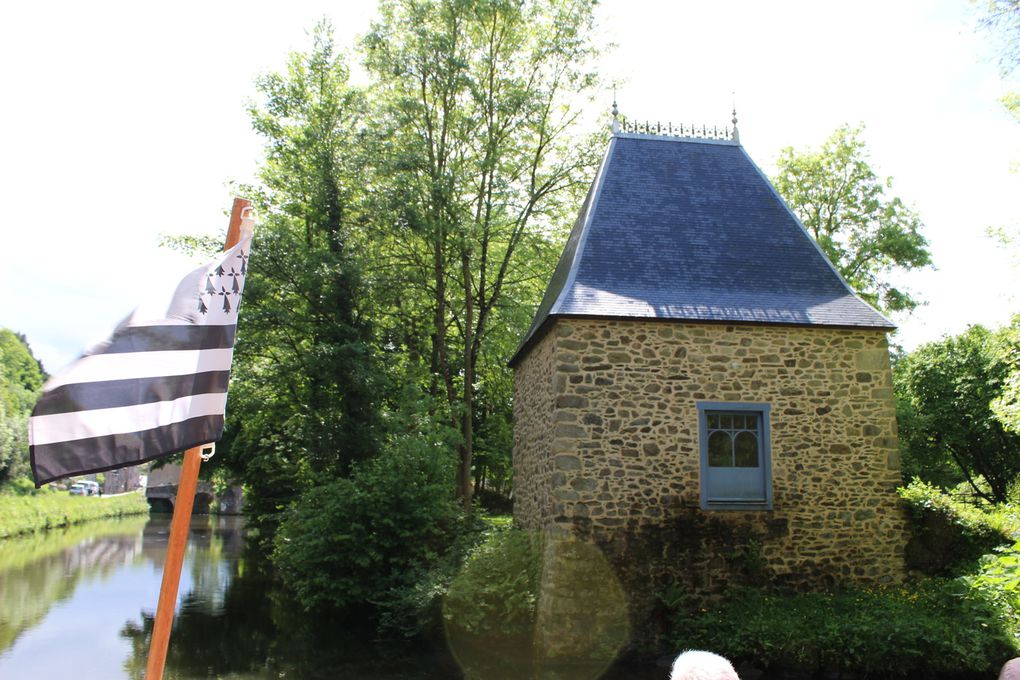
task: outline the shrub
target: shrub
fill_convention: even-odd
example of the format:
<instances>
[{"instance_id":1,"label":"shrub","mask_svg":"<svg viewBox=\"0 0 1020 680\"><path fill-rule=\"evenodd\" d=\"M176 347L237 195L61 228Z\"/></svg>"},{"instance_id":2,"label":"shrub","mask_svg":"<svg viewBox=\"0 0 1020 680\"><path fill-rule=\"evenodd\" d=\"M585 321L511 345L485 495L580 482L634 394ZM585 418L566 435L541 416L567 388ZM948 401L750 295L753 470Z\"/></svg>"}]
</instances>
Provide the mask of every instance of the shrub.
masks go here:
<instances>
[{"instance_id":1,"label":"shrub","mask_svg":"<svg viewBox=\"0 0 1020 680\"><path fill-rule=\"evenodd\" d=\"M285 583L294 590L300 603L308 610L338 610L353 607L368 607L392 621L415 620L434 599L428 574L454 560L468 521L453 493L453 459L448 449L438 447L428 438L408 433L392 439L379 456L354 467L351 476L309 489L287 510L276 536L273 559ZM413 607L416 611L400 612L401 607Z\"/></svg>"},{"instance_id":2,"label":"shrub","mask_svg":"<svg viewBox=\"0 0 1020 680\"><path fill-rule=\"evenodd\" d=\"M539 534L506 528L499 528L491 531L485 540L471 552L461 573L451 584L443 606L443 613L446 623L474 636L498 635L503 636L530 635L534 625L540 585L542 548L542 540Z\"/></svg>"},{"instance_id":3,"label":"shrub","mask_svg":"<svg viewBox=\"0 0 1020 680\"><path fill-rule=\"evenodd\" d=\"M1002 623L1011 633L1016 644L1020 639L1020 540L1011 546L999 548L996 553L984 556L976 573L965 576L960 579L963 584L974 593L994 605Z\"/></svg>"},{"instance_id":4,"label":"shrub","mask_svg":"<svg viewBox=\"0 0 1020 680\"><path fill-rule=\"evenodd\" d=\"M860 675L902 676L907 674L982 673L993 671L1017 652L1015 644L993 604L973 591L961 592L958 582L931 580L910 588L864 589L780 596L750 590L742 591L721 607L693 616L679 615L673 625L673 640L677 649L695 648L712 650L738 662L751 661L771 668L807 671L851 671Z\"/></svg>"},{"instance_id":5,"label":"shrub","mask_svg":"<svg viewBox=\"0 0 1020 680\"><path fill-rule=\"evenodd\" d=\"M16 477L7 484L0 488L0 493L8 493L21 496L33 495L49 493L52 487L45 487L41 489L36 489L34 483L31 478L25 477Z\"/></svg>"},{"instance_id":6,"label":"shrub","mask_svg":"<svg viewBox=\"0 0 1020 680\"><path fill-rule=\"evenodd\" d=\"M930 575L955 575L973 567L982 556L999 546L1012 542L1014 535L1020 528L1017 517L1008 507L987 505L986 509L960 501L927 483L915 478L910 484L898 491L907 504L912 520L912 537L906 551L908 565Z\"/></svg>"}]
</instances>

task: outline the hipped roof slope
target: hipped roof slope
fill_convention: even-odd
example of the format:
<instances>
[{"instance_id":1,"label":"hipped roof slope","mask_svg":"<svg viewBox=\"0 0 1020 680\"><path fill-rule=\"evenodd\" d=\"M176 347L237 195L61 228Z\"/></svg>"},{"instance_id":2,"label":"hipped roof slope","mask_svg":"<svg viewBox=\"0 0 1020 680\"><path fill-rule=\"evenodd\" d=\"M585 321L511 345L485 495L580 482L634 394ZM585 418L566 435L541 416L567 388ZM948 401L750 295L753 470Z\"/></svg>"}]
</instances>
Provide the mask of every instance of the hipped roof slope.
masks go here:
<instances>
[{"instance_id":1,"label":"hipped roof slope","mask_svg":"<svg viewBox=\"0 0 1020 680\"><path fill-rule=\"evenodd\" d=\"M510 363L514 365L543 334L554 317L591 317L891 329L895 325L854 294L756 165L737 142L620 133L613 137L530 328Z\"/></svg>"}]
</instances>

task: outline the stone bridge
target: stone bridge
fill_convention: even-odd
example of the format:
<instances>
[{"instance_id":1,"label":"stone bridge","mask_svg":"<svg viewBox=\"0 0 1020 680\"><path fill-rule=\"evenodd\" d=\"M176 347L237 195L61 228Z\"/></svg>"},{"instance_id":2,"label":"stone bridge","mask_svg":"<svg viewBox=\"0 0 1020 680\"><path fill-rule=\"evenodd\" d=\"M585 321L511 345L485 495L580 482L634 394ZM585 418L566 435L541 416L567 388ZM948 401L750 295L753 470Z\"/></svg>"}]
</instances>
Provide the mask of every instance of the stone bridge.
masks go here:
<instances>
[{"instance_id":1,"label":"stone bridge","mask_svg":"<svg viewBox=\"0 0 1020 680\"><path fill-rule=\"evenodd\" d=\"M175 505L181 469L181 465L169 464L151 470L146 487L146 496L152 512L163 513L172 513ZM210 481L199 480L194 501L193 514L208 514L215 501L217 511L223 514L240 514L243 504L243 494L240 486L227 487L217 496Z\"/></svg>"},{"instance_id":2,"label":"stone bridge","mask_svg":"<svg viewBox=\"0 0 1020 680\"><path fill-rule=\"evenodd\" d=\"M177 483L154 486L150 484L146 490L146 496L152 512L165 513L172 513L175 506L177 494ZM197 486L192 514L208 514L214 498L213 488L211 482L200 480Z\"/></svg>"}]
</instances>

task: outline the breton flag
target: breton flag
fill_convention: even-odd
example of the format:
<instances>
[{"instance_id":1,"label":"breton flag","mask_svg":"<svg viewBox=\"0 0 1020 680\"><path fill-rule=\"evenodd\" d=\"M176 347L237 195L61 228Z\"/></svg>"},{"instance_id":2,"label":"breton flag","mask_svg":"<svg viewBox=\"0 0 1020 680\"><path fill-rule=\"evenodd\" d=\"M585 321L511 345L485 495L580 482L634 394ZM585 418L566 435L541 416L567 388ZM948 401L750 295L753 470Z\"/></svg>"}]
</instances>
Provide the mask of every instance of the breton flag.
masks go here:
<instances>
[{"instance_id":1,"label":"breton flag","mask_svg":"<svg viewBox=\"0 0 1020 680\"><path fill-rule=\"evenodd\" d=\"M114 330L112 337L86 350L81 358L46 383L28 424L32 471L37 486L58 479L133 465L221 439L237 318L247 270L253 223L246 210L241 221L241 237L236 245L186 276L168 299L148 299Z\"/></svg>"}]
</instances>

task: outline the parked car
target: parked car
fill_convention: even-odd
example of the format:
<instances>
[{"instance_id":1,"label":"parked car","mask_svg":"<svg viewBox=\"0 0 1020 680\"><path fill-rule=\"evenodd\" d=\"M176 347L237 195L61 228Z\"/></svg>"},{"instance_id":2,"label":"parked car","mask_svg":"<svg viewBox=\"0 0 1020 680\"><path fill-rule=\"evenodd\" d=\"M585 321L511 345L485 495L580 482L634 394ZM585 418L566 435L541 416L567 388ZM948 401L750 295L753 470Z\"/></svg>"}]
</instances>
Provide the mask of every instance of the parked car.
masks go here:
<instances>
[{"instance_id":1,"label":"parked car","mask_svg":"<svg viewBox=\"0 0 1020 680\"><path fill-rule=\"evenodd\" d=\"M69 495L94 496L98 496L100 492L100 488L98 482L87 480L74 482L69 489Z\"/></svg>"}]
</instances>

